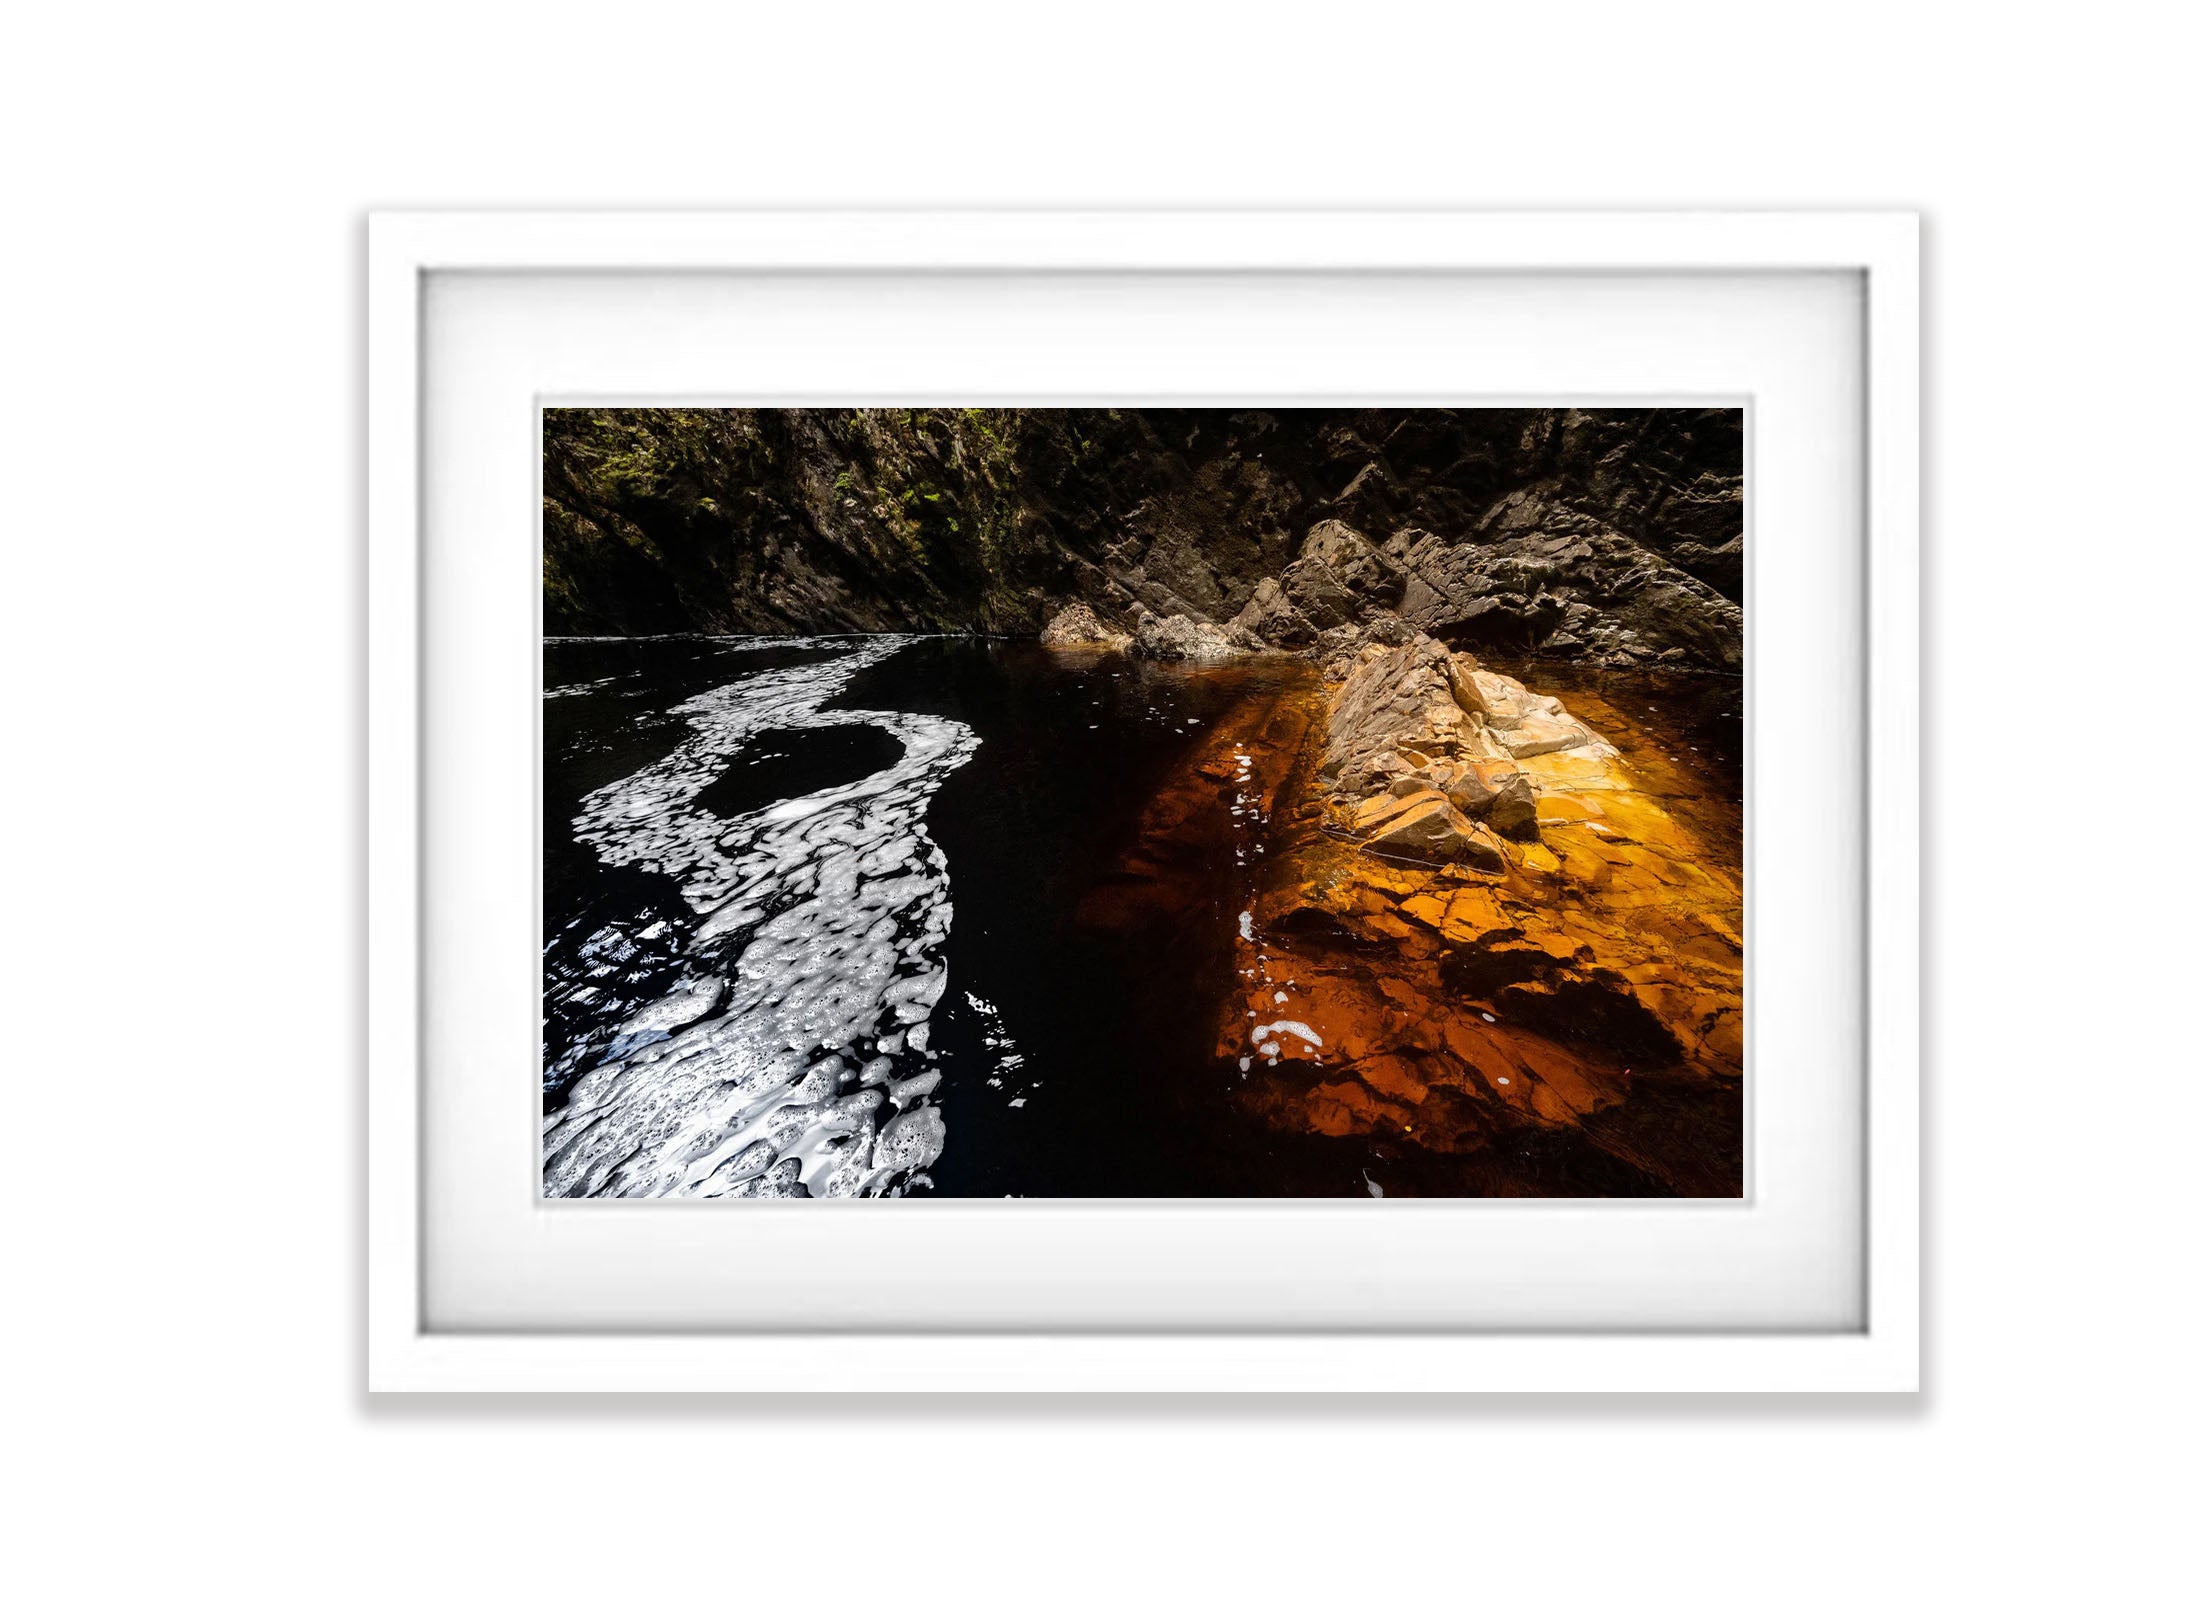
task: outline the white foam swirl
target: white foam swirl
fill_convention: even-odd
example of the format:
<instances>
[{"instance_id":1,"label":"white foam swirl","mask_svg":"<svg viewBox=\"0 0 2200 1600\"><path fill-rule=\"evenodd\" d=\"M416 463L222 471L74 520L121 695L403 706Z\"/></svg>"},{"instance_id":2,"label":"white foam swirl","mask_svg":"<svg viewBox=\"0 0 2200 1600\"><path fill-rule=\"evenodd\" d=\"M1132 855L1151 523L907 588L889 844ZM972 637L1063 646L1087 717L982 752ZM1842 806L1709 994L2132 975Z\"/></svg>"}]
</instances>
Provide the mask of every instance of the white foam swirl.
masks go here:
<instances>
[{"instance_id":1,"label":"white foam swirl","mask_svg":"<svg viewBox=\"0 0 2200 1600\"><path fill-rule=\"evenodd\" d=\"M921 823L932 794L980 743L964 724L928 715L820 709L858 673L908 642L874 637L839 655L745 678L676 706L694 732L670 757L587 796L573 830L608 864L635 864L673 877L698 920L693 951L670 991L630 1016L602 1063L574 1082L565 1105L543 1122L544 1193L547 1197L894 1194L919 1178L944 1145L945 1121L928 1099L940 1076L927 1066L930 1015L947 982L941 948L953 917L945 858ZM761 731L850 724L878 725L902 743L904 756L886 771L723 821L696 799Z\"/></svg>"}]
</instances>

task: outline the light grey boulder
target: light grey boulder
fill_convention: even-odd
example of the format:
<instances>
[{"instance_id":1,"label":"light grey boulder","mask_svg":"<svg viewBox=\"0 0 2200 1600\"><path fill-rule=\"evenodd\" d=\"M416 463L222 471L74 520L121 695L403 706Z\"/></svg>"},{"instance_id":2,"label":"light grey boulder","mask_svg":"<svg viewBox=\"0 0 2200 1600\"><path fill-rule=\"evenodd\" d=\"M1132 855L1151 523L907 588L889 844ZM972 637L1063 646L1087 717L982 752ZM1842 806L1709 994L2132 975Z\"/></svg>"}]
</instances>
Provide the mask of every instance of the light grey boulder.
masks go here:
<instances>
[{"instance_id":1,"label":"light grey boulder","mask_svg":"<svg viewBox=\"0 0 2200 1600\"><path fill-rule=\"evenodd\" d=\"M1131 643L1131 635L1109 627L1085 602L1077 601L1065 606L1050 619L1040 634L1040 642L1050 646L1116 649L1127 649Z\"/></svg>"},{"instance_id":2,"label":"light grey boulder","mask_svg":"<svg viewBox=\"0 0 2200 1600\"><path fill-rule=\"evenodd\" d=\"M1257 641L1213 623L1176 616L1164 618L1149 613L1141 617L1130 647L1134 655L1149 659L1196 662L1219 661L1242 655L1257 647Z\"/></svg>"}]
</instances>

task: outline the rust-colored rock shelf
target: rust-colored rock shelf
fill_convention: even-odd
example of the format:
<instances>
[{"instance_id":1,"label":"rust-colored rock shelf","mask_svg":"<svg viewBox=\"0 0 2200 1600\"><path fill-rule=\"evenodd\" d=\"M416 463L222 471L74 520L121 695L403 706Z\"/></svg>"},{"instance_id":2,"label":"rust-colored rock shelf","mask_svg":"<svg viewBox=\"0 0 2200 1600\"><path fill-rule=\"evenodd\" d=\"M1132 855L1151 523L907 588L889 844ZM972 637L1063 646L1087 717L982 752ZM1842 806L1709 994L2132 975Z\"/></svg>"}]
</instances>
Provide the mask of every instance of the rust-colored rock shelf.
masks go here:
<instances>
[{"instance_id":1,"label":"rust-colored rock shelf","mask_svg":"<svg viewBox=\"0 0 2200 1600\"><path fill-rule=\"evenodd\" d=\"M1334 650L1320 675L1219 725L1152 800L1138 842L1085 914L1119 927L1180 914L1191 861L1231 847L1233 818L1251 812L1267 826L1249 855L1232 979L1214 1017L1213 1061L1245 1117L1270 1133L1368 1141L1391 1194L1616 1194L1728 1196L1741 1194L1742 942L1739 806L1723 777L1642 709L1624 710L1579 673L1561 701L1419 636Z\"/></svg>"}]
</instances>

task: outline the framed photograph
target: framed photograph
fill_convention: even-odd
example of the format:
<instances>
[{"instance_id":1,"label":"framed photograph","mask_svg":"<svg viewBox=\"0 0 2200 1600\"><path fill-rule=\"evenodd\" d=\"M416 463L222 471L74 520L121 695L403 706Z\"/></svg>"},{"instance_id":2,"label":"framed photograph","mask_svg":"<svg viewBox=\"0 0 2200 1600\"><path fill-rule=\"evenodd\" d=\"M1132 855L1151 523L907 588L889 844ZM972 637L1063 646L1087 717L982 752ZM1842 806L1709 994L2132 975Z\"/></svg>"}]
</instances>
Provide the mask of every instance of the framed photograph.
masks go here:
<instances>
[{"instance_id":1,"label":"framed photograph","mask_svg":"<svg viewBox=\"0 0 2200 1600\"><path fill-rule=\"evenodd\" d=\"M370 1386L390 1390L1904 1390L1918 1385L1917 716L1917 225L1895 215L1422 213L381 214L370 221Z\"/></svg>"}]
</instances>

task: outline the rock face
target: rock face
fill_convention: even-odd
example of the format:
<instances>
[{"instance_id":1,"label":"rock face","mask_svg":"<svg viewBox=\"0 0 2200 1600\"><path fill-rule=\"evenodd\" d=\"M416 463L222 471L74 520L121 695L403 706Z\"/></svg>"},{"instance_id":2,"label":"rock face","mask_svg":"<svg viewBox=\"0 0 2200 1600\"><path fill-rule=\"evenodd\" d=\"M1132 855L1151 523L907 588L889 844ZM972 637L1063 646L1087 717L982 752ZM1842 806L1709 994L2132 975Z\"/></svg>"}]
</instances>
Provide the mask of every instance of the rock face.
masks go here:
<instances>
[{"instance_id":1,"label":"rock face","mask_svg":"<svg viewBox=\"0 0 2200 1600\"><path fill-rule=\"evenodd\" d=\"M1274 648L1297 650L1311 646L1320 638L1320 632L1298 609L1284 591L1279 579L1271 577L1260 580L1252 597L1234 619L1234 625Z\"/></svg>"},{"instance_id":2,"label":"rock face","mask_svg":"<svg viewBox=\"0 0 2200 1600\"><path fill-rule=\"evenodd\" d=\"M1342 521L1332 519L1316 525L1307 536L1299 557L1282 574L1282 591L1294 609L1320 630L1354 624L1380 611L1393 610L1405 593L1405 575L1356 531Z\"/></svg>"},{"instance_id":3,"label":"rock face","mask_svg":"<svg viewBox=\"0 0 2200 1600\"><path fill-rule=\"evenodd\" d=\"M1398 612L1405 621L1448 641L1534 651L1618 667L1657 662L1738 671L1742 664L1742 612L1711 586L1610 526L1524 490L1495 508L1476 528L1477 542L1453 542L1433 533L1409 531L1393 542L1410 578Z\"/></svg>"},{"instance_id":4,"label":"rock face","mask_svg":"<svg viewBox=\"0 0 2200 1600\"><path fill-rule=\"evenodd\" d=\"M1742 459L1738 410L718 410L559 409L545 412L544 507L545 625L550 633L978 631L1033 635L1070 600L1086 604L1102 631L1132 632L1143 614L1207 625L1269 648L1308 650L1327 632L1397 618L1446 642L1623 665L1650 661L1734 671L1741 653Z\"/></svg>"}]
</instances>

